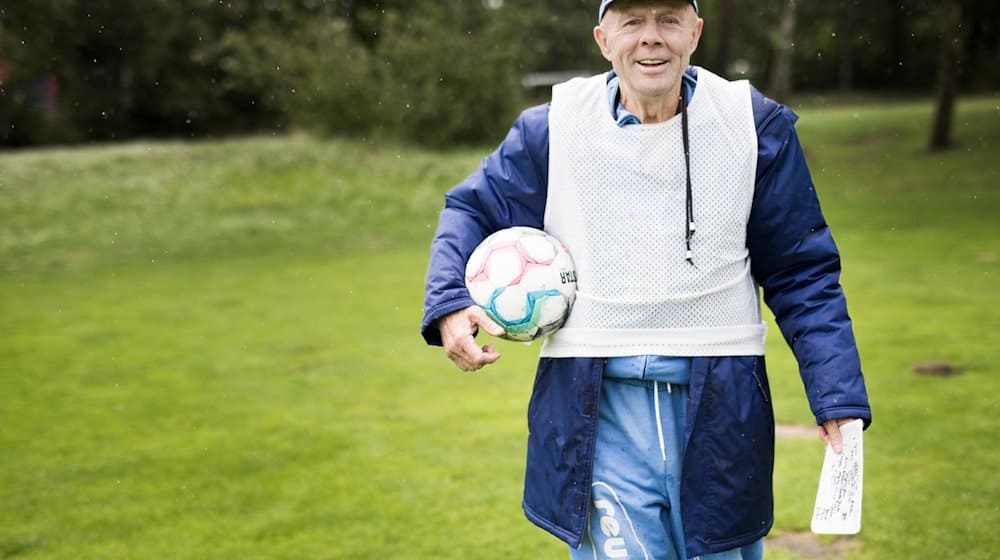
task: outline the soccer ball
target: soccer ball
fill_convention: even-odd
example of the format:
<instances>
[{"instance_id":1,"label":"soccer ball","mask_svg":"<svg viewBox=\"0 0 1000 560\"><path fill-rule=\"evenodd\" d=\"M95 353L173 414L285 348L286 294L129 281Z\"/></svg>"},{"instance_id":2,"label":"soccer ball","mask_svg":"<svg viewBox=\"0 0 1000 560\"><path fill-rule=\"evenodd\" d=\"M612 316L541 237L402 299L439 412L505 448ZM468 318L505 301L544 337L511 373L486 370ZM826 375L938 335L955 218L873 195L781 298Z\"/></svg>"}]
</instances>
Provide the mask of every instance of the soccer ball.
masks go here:
<instances>
[{"instance_id":1,"label":"soccer ball","mask_svg":"<svg viewBox=\"0 0 1000 560\"><path fill-rule=\"evenodd\" d=\"M466 268L466 285L474 301L485 310L489 317L505 329L504 338L520 341L529 341L551 333L562 326L574 301L576 292L576 271L568 250L556 239L542 230L526 227L513 227L491 234L477 247L468 260Z\"/></svg>"}]
</instances>

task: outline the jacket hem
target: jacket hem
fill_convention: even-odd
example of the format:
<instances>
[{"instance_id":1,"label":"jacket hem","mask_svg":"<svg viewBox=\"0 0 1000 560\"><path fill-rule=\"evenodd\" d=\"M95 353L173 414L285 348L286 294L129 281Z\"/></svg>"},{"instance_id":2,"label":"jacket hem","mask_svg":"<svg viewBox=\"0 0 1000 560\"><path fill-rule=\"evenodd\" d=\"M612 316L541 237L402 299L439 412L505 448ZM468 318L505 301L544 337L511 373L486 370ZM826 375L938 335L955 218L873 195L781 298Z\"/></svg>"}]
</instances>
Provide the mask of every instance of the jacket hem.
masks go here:
<instances>
[{"instance_id":1,"label":"jacket hem","mask_svg":"<svg viewBox=\"0 0 1000 560\"><path fill-rule=\"evenodd\" d=\"M696 547L686 547L688 556L692 558L703 555L707 553L719 553L750 544L767 535L773 526L773 517L763 529L732 538L721 540L717 540L711 539L704 542L700 550Z\"/></svg>"},{"instance_id":2,"label":"jacket hem","mask_svg":"<svg viewBox=\"0 0 1000 560\"><path fill-rule=\"evenodd\" d=\"M579 549L582 545L583 539L582 535L576 535L571 531L550 522L543 517L532 510L526 503L522 502L522 508L527 519L537 526L563 541L568 545L574 549Z\"/></svg>"}]
</instances>

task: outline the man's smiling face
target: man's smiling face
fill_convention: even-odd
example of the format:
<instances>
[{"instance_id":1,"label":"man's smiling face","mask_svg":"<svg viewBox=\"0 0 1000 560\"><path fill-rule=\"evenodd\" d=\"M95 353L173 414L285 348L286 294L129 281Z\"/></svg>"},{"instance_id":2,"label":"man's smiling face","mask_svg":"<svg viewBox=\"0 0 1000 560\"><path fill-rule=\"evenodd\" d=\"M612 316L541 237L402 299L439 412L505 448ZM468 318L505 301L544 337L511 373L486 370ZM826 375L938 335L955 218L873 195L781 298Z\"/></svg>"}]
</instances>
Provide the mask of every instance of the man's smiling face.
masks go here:
<instances>
[{"instance_id":1,"label":"man's smiling face","mask_svg":"<svg viewBox=\"0 0 1000 560\"><path fill-rule=\"evenodd\" d=\"M619 0L612 4L593 34L605 58L610 61L619 78L623 98L644 104L653 103L679 95L681 79L700 38L703 23L688 1L639 1Z\"/></svg>"}]
</instances>

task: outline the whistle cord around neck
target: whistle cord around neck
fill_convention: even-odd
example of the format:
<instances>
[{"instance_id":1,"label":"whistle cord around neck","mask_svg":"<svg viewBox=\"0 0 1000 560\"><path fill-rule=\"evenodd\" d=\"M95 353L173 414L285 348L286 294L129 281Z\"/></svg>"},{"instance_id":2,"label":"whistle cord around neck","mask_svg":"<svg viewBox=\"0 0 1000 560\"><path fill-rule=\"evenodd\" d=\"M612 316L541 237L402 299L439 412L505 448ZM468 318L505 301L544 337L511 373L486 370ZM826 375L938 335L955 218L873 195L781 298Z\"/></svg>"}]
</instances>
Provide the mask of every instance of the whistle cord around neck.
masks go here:
<instances>
[{"instance_id":1,"label":"whistle cord around neck","mask_svg":"<svg viewBox=\"0 0 1000 560\"><path fill-rule=\"evenodd\" d=\"M693 201L690 162L690 148L687 103L685 89L682 84L680 99L680 105L682 126L683 148L685 160L686 182L686 211L685 240L686 248L685 259L690 265L694 266L691 245L691 240L695 231L695 226L693 212Z\"/></svg>"}]
</instances>

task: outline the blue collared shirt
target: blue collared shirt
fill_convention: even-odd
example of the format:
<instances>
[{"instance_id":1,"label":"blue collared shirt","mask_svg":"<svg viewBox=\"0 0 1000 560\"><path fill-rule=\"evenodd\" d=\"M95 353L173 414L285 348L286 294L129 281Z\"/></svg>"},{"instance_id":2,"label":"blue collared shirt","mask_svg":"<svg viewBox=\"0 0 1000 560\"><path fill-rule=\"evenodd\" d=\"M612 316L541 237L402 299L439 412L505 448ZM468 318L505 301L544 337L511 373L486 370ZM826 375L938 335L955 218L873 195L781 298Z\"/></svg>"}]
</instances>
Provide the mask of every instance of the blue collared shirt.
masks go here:
<instances>
[{"instance_id":1,"label":"blue collared shirt","mask_svg":"<svg viewBox=\"0 0 1000 560\"><path fill-rule=\"evenodd\" d=\"M612 117L616 119L618 126L623 127L627 125L637 124L641 124L639 118L625 108L624 104L621 101L619 81L618 77L614 72L610 72L607 80L608 96ZM697 75L695 71L689 68L682 76L682 86L684 89L685 99L691 100L697 83Z\"/></svg>"}]
</instances>

